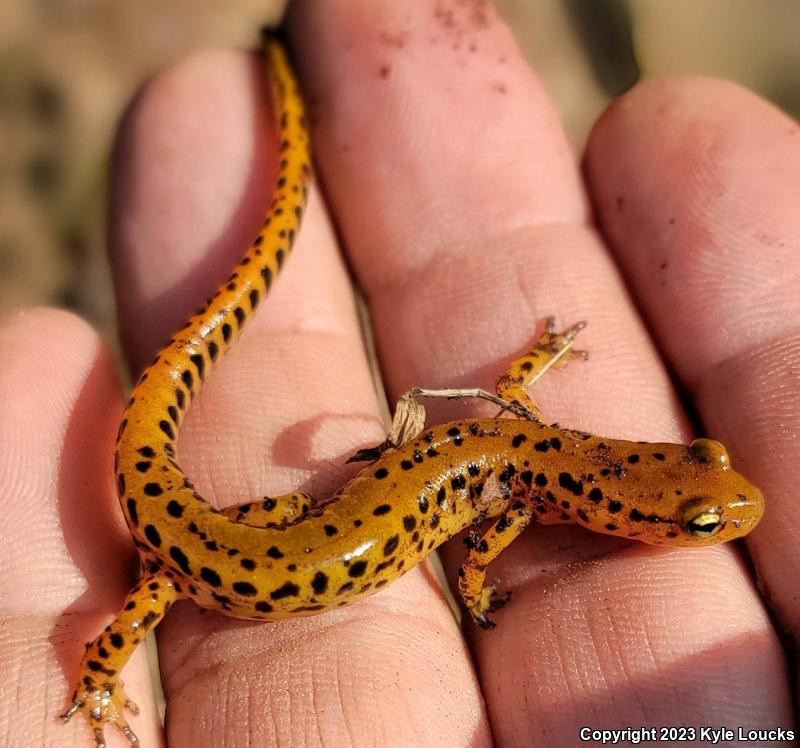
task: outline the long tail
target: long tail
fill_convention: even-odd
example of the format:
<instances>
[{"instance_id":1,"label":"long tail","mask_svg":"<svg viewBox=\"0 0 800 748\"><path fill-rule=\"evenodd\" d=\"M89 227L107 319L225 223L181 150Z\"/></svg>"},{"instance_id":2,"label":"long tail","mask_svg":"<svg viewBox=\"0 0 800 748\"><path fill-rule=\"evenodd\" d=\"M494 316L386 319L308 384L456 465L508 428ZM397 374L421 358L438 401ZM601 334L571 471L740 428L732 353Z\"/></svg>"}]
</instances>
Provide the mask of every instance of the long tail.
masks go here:
<instances>
[{"instance_id":1,"label":"long tail","mask_svg":"<svg viewBox=\"0 0 800 748\"><path fill-rule=\"evenodd\" d=\"M291 250L305 208L311 173L310 141L300 91L283 47L273 36L265 39L265 54L271 86L273 104L280 134L279 174L273 199L260 231L233 272L201 310L193 316L143 372L133 392L119 429L115 464L119 498L129 526L139 547L156 555L166 556L159 530L190 511L202 513L213 510L194 490L176 461L176 438L185 410L215 363L231 344L271 286ZM182 567L181 558L172 561Z\"/></svg>"}]
</instances>

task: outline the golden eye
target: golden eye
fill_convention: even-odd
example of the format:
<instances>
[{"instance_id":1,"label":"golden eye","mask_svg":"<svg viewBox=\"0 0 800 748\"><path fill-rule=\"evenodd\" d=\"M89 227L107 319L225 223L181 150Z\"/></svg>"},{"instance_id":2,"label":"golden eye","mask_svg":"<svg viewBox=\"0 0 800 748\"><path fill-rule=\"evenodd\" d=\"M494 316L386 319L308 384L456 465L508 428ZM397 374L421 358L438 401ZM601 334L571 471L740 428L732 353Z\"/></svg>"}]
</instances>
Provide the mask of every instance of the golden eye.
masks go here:
<instances>
[{"instance_id":1,"label":"golden eye","mask_svg":"<svg viewBox=\"0 0 800 748\"><path fill-rule=\"evenodd\" d=\"M693 517L685 522L685 529L688 534L695 537L704 538L714 536L723 526L723 518L721 513L717 511L712 510L704 512Z\"/></svg>"}]
</instances>

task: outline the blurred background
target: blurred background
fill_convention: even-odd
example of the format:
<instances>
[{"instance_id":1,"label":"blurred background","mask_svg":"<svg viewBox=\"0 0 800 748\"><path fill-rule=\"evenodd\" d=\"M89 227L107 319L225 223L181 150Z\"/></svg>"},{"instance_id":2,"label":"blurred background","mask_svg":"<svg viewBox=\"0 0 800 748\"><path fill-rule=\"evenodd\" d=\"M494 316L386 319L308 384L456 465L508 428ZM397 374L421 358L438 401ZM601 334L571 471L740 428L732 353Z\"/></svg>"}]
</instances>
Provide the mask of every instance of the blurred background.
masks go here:
<instances>
[{"instance_id":1,"label":"blurred background","mask_svg":"<svg viewBox=\"0 0 800 748\"><path fill-rule=\"evenodd\" d=\"M115 313L105 250L105 202L110 153L117 124L126 105L146 76L192 49L204 46L249 47L260 25L279 21L285 6L284 0L171 0L0 0L0 289L0 312L18 305L46 304L71 308L95 324L114 345L116 341ZM512 27L523 50L539 72L560 111L576 152L580 151L591 124L611 97L621 94L641 77L693 73L729 78L755 90L798 118L800 109L800 2L791 0L496 0L496 5Z\"/></svg>"}]
</instances>

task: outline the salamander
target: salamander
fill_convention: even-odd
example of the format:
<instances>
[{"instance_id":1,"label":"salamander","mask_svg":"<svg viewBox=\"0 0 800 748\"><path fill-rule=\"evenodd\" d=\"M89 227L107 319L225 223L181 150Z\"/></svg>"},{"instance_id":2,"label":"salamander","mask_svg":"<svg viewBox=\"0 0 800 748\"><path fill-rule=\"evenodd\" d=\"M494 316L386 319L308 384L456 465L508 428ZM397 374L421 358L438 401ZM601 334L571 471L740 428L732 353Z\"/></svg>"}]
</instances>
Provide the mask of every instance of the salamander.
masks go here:
<instances>
[{"instance_id":1,"label":"salamander","mask_svg":"<svg viewBox=\"0 0 800 748\"><path fill-rule=\"evenodd\" d=\"M741 538L757 524L764 509L761 492L733 469L724 446L710 439L697 439L689 445L632 442L606 438L547 424L526 389L553 366L567 363L582 322L559 334L551 320L533 347L499 377L496 396L482 391L412 391L401 403L388 441L356 456L370 462L329 500L321 502L301 492L264 498L223 510L210 505L195 489L178 462L177 440L184 415L216 363L238 336L275 281L299 231L312 172L309 137L300 92L283 47L271 36L264 46L280 140L279 171L273 199L258 234L234 270L210 300L175 335L138 378L120 424L114 461L120 505L142 560L143 574L112 622L86 647L72 704L62 716L65 721L80 711L89 719L98 748L105 746L104 726L112 722L134 744L139 744L123 713L137 710L121 688L120 673L134 650L178 599L190 598L199 605L237 618L268 620L316 614L361 600L406 573L446 540L466 529L467 556L458 573L458 588L468 615L486 629L495 625L489 615L509 599L484 583L486 568L531 522L576 524L593 531L656 545L701 546ZM466 419L426 428L420 416L419 396L456 394L483 397L499 403L506 412L492 419Z\"/></svg>"}]
</instances>

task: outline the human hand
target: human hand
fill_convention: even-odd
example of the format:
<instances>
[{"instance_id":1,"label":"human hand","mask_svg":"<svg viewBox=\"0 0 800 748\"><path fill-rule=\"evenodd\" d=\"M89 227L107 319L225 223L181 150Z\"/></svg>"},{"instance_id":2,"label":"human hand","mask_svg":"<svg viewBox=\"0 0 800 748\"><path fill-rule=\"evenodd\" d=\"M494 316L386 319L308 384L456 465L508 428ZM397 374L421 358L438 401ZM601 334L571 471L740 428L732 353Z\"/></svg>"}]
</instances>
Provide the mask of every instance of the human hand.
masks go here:
<instances>
[{"instance_id":1,"label":"human hand","mask_svg":"<svg viewBox=\"0 0 800 748\"><path fill-rule=\"evenodd\" d=\"M330 217L315 191L296 250L271 295L193 405L181 434L181 462L202 494L225 505L296 489L327 496L352 474L343 460L359 447L380 441L383 430L333 221L345 256L367 298L390 402L410 386L485 386L532 341L545 314L592 322L581 342L593 359L546 378L533 394L547 418L610 436L685 441L692 436L666 370L675 371L709 433L731 448L735 466L766 492L768 514L747 542L778 622L793 637L799 617L793 588L798 557L789 507L798 419L792 370L799 354L793 327L798 267L797 126L766 104L727 83L679 80L643 84L613 105L591 134L582 178L546 96L495 15L483 5L456 5L449 16L439 3L339 2L295 2L289 23L296 59L316 121L314 144ZM787 662L740 548L656 549L561 527L531 528L489 571L516 594L490 633L457 624L437 581L425 565L364 603L313 618L270 624L234 621L179 604L158 631L161 665L168 703L167 730L171 745L361 744L402 745L577 744L579 727L672 726L793 727ZM8 406L0 452L8 535L1 595L9 618L5 662L19 662L17 692L29 694L3 734L87 746L86 726L58 726L83 641L95 635L129 588L134 557L113 497L111 455L121 400L107 354L86 325L61 312L8 315L0 327L4 353L0 397ZM126 118L116 161L111 233L123 342L135 372L228 273L257 228L274 179L275 139L259 63L246 55L211 51L195 56L150 82ZM140 652L125 673L126 689L145 709L134 725L144 747L159 743ZM455 541L443 553L447 572L455 569L465 550ZM438 408L437 419L468 412L470 403ZM601 233L589 222L590 201Z\"/></svg>"}]
</instances>

